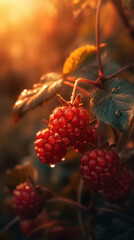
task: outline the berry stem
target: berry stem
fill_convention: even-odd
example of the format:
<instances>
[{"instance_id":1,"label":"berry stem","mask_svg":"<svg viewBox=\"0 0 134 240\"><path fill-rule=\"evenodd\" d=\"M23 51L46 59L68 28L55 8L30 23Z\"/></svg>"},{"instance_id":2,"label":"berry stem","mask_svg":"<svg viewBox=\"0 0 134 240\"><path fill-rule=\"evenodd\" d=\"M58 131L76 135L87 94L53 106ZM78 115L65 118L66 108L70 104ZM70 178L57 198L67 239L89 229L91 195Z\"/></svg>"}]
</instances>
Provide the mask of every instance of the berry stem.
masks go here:
<instances>
[{"instance_id":1,"label":"berry stem","mask_svg":"<svg viewBox=\"0 0 134 240\"><path fill-rule=\"evenodd\" d=\"M20 217L18 216L16 217L7 224L4 228L0 230L0 236L2 234L7 230L18 221L20 220Z\"/></svg>"},{"instance_id":2,"label":"berry stem","mask_svg":"<svg viewBox=\"0 0 134 240\"><path fill-rule=\"evenodd\" d=\"M106 80L109 80L114 78L115 77L116 77L121 73L129 69L130 68L134 67L134 63L129 63L129 64L121 68L114 73L106 77Z\"/></svg>"},{"instance_id":3,"label":"berry stem","mask_svg":"<svg viewBox=\"0 0 134 240\"><path fill-rule=\"evenodd\" d=\"M91 97L91 96L89 92L82 88L78 86L77 85L77 89L81 92L88 96L90 99ZM63 82L66 86L67 85L71 87L74 87L74 84L69 82L70 81L65 81Z\"/></svg>"},{"instance_id":4,"label":"berry stem","mask_svg":"<svg viewBox=\"0 0 134 240\"><path fill-rule=\"evenodd\" d=\"M77 86L79 82L81 82L91 84L99 88L100 86L100 82L98 81L93 81L85 79L79 78L75 81L75 82L72 94L71 98L71 102L72 104L75 98L76 89L79 87Z\"/></svg>"},{"instance_id":5,"label":"berry stem","mask_svg":"<svg viewBox=\"0 0 134 240\"><path fill-rule=\"evenodd\" d=\"M132 217L127 215L123 213L121 213L115 210L106 208L97 208L98 213L106 212L115 214L116 215L120 217L130 221L130 222L134 222L134 218L132 218Z\"/></svg>"},{"instance_id":6,"label":"berry stem","mask_svg":"<svg viewBox=\"0 0 134 240\"><path fill-rule=\"evenodd\" d=\"M85 240L86 235L84 226L82 218L81 211L78 209L77 213L79 225L81 230L82 236ZM80 204L81 203L82 193L83 188L84 184L84 181L81 179L78 190L77 198L77 202Z\"/></svg>"},{"instance_id":7,"label":"berry stem","mask_svg":"<svg viewBox=\"0 0 134 240\"><path fill-rule=\"evenodd\" d=\"M92 120L89 122L89 125L91 125L97 122L97 119L96 118Z\"/></svg>"},{"instance_id":8,"label":"berry stem","mask_svg":"<svg viewBox=\"0 0 134 240\"><path fill-rule=\"evenodd\" d=\"M101 145L101 135L100 137L101 133L101 125L100 120L97 120L97 133L98 145Z\"/></svg>"},{"instance_id":9,"label":"berry stem","mask_svg":"<svg viewBox=\"0 0 134 240\"><path fill-rule=\"evenodd\" d=\"M57 197L55 198L54 198L50 200L49 200L45 203L49 203L47 204L52 203L58 202L65 203L71 205L71 206L84 211L84 212L88 214L88 208L79 203L72 200L61 197Z\"/></svg>"},{"instance_id":10,"label":"berry stem","mask_svg":"<svg viewBox=\"0 0 134 240\"><path fill-rule=\"evenodd\" d=\"M98 2L96 14L96 42L97 52L97 56L99 71L99 79L101 79L101 81L104 77L105 79L105 77L102 65L100 53L100 15L101 5L103 0L98 0Z\"/></svg>"}]
</instances>

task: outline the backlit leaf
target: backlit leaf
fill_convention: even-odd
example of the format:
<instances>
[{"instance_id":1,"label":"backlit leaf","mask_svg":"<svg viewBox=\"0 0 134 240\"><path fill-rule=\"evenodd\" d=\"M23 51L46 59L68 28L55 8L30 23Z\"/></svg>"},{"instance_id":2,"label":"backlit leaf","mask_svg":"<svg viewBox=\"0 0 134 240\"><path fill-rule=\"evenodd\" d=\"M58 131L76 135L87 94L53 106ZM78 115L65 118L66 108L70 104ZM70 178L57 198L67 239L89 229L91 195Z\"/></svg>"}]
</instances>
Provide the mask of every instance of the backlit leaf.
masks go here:
<instances>
[{"instance_id":1,"label":"backlit leaf","mask_svg":"<svg viewBox=\"0 0 134 240\"><path fill-rule=\"evenodd\" d=\"M134 87L131 83L126 80L122 79L115 79L110 81L107 90L102 90L100 89L96 90L92 93L91 106L94 113L101 121L111 125L126 134L128 133L128 129L131 121L134 115Z\"/></svg>"},{"instance_id":2,"label":"backlit leaf","mask_svg":"<svg viewBox=\"0 0 134 240\"><path fill-rule=\"evenodd\" d=\"M82 47L81 47L73 51L70 55L66 60L63 67L63 74L70 74L76 71L84 62L84 61L88 59L89 62L90 58L92 59L92 57L96 56L97 49L96 46L92 45L87 45ZM101 48L103 48L105 45L106 44L101 44Z\"/></svg>"},{"instance_id":3,"label":"backlit leaf","mask_svg":"<svg viewBox=\"0 0 134 240\"><path fill-rule=\"evenodd\" d=\"M39 83L33 85L33 88L28 90L26 89L23 90L19 96L13 107L14 119L16 123L25 113L26 113L30 110L35 108L35 107L39 105L44 101L46 101L53 97L60 89L62 87L63 79L62 79L60 74L56 73L49 73L42 76Z\"/></svg>"}]
</instances>

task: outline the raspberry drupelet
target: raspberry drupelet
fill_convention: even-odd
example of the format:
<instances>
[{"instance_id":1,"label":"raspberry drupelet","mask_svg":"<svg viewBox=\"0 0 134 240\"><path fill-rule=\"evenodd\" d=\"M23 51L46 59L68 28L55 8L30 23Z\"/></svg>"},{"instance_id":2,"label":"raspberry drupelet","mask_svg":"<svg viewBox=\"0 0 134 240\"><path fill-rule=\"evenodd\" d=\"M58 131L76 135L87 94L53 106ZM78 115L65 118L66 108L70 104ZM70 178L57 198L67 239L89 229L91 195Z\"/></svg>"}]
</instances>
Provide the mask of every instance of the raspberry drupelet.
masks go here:
<instances>
[{"instance_id":1,"label":"raspberry drupelet","mask_svg":"<svg viewBox=\"0 0 134 240\"><path fill-rule=\"evenodd\" d=\"M26 182L19 184L14 191L13 205L13 209L16 215L17 215L22 219L32 219L36 217L42 210L44 206L44 202L45 198L43 193L39 186L34 186L36 187L30 186L32 185L27 182Z\"/></svg>"},{"instance_id":2,"label":"raspberry drupelet","mask_svg":"<svg viewBox=\"0 0 134 240\"><path fill-rule=\"evenodd\" d=\"M119 173L119 157L113 150L107 149L102 149L96 148L93 150L91 150L84 154L82 158L81 157L80 170L81 174L84 181L87 186L95 190L96 191L102 191L108 186L118 177Z\"/></svg>"}]
</instances>

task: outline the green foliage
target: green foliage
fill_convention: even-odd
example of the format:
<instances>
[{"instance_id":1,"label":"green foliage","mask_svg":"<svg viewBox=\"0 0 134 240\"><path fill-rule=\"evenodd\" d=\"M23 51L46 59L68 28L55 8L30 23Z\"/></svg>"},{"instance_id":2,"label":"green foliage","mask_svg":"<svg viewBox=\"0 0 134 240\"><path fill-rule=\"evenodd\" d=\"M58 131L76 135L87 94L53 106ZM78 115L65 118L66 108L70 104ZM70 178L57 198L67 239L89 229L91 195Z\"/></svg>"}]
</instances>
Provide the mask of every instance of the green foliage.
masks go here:
<instances>
[{"instance_id":1,"label":"green foliage","mask_svg":"<svg viewBox=\"0 0 134 240\"><path fill-rule=\"evenodd\" d=\"M56 73L49 73L42 76L39 83L33 85L33 88L29 90L25 89L22 91L18 98L13 107L14 119L16 123L25 113L26 113L30 110L33 109L39 105L44 101L46 101L53 97L60 89L62 85L63 81L60 74Z\"/></svg>"},{"instance_id":2,"label":"green foliage","mask_svg":"<svg viewBox=\"0 0 134 240\"><path fill-rule=\"evenodd\" d=\"M92 94L91 105L92 109L95 114L101 121L111 125L126 134L128 133L129 126L134 114L134 87L131 83L124 79L113 79L115 80L111 80L107 89L108 90L103 90L99 89L95 90Z\"/></svg>"}]
</instances>

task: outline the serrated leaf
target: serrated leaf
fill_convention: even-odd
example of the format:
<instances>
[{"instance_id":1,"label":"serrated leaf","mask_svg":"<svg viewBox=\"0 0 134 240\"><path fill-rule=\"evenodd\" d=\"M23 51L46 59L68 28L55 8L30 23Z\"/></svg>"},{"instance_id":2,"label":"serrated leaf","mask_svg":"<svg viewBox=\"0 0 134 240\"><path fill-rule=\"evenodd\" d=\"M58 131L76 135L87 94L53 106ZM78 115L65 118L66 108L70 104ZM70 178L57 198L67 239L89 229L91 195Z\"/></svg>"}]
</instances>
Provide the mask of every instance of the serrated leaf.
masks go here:
<instances>
[{"instance_id":1,"label":"serrated leaf","mask_svg":"<svg viewBox=\"0 0 134 240\"><path fill-rule=\"evenodd\" d=\"M96 90L92 93L91 106L94 113L101 121L111 125L126 134L128 133L128 129L131 121L134 115L134 87L131 83L124 79L114 79L109 82L109 85L107 90L102 90L100 89Z\"/></svg>"},{"instance_id":2,"label":"serrated leaf","mask_svg":"<svg viewBox=\"0 0 134 240\"><path fill-rule=\"evenodd\" d=\"M5 182L7 186L11 191L20 183L27 181L27 178L30 177L35 181L36 181L38 177L38 173L36 168L34 166L30 165L16 165L14 168L10 169L7 170L5 174Z\"/></svg>"},{"instance_id":3,"label":"serrated leaf","mask_svg":"<svg viewBox=\"0 0 134 240\"><path fill-rule=\"evenodd\" d=\"M63 79L62 79L60 74L56 73L49 73L42 76L39 83L33 85L33 88L29 90L25 89L22 91L18 98L13 107L13 111L14 117L15 122L16 122L26 113L30 110L35 108L35 107L39 105L44 101L46 101L53 97L60 89L62 87Z\"/></svg>"},{"instance_id":4,"label":"serrated leaf","mask_svg":"<svg viewBox=\"0 0 134 240\"><path fill-rule=\"evenodd\" d=\"M96 55L97 50L96 46L92 45L88 45L81 47L73 51L70 55L66 60L63 66L63 73L64 75L73 73L74 72L82 65L84 61L88 59L88 61L90 57L91 58ZM104 44L100 44L101 48L102 48L106 45Z\"/></svg>"}]
</instances>

